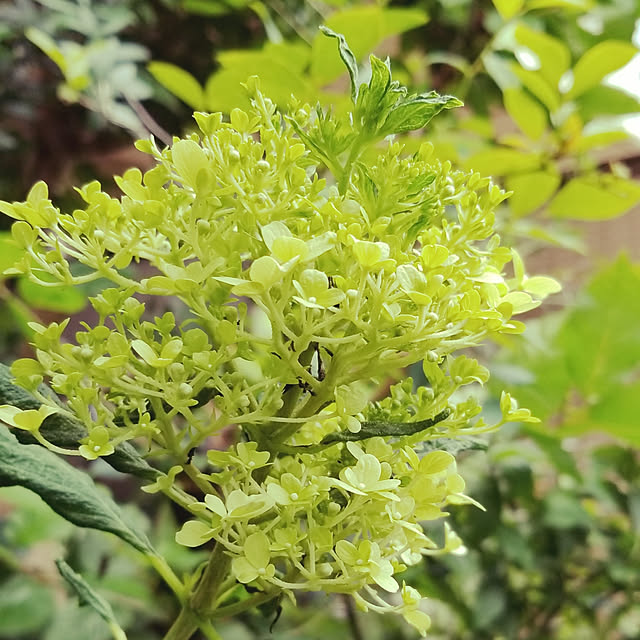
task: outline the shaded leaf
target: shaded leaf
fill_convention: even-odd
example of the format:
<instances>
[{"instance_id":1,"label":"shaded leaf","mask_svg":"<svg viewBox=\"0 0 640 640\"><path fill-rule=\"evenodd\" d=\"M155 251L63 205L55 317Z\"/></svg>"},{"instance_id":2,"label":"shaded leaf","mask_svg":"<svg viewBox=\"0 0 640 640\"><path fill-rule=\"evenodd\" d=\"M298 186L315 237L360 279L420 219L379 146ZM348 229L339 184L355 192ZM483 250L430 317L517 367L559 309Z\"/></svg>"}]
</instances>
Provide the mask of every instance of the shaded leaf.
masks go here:
<instances>
[{"instance_id":1,"label":"shaded leaf","mask_svg":"<svg viewBox=\"0 0 640 640\"><path fill-rule=\"evenodd\" d=\"M117 623L112 609L109 603L101 596L77 573L62 559L57 559L56 563L59 573L76 594L78 598L80 606L88 606L100 615L109 625L116 640L126 640L126 636Z\"/></svg>"},{"instance_id":2,"label":"shaded leaf","mask_svg":"<svg viewBox=\"0 0 640 640\"><path fill-rule=\"evenodd\" d=\"M38 445L21 445L8 429L2 428L0 432L0 486L22 486L36 493L55 511L64 518L78 526L110 532L116 535L144 553L152 552L150 544L145 535L134 530L123 520L119 507L96 486L88 475L75 468L49 451Z\"/></svg>"}]
</instances>

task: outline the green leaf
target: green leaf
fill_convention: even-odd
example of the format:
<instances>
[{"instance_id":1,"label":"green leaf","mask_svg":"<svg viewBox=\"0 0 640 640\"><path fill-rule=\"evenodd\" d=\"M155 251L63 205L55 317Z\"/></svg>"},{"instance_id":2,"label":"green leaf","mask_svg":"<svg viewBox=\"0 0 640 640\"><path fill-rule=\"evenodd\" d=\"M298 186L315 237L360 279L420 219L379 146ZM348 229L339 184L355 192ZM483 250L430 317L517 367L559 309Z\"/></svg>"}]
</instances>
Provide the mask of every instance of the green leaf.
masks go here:
<instances>
[{"instance_id":1,"label":"green leaf","mask_svg":"<svg viewBox=\"0 0 640 640\"><path fill-rule=\"evenodd\" d=\"M27 278L19 278L17 288L18 292L25 302L29 304L31 307L68 314L74 314L79 312L86 306L87 298L80 289L74 286L64 285L60 285L53 287L47 287L31 281Z\"/></svg>"},{"instance_id":2,"label":"green leaf","mask_svg":"<svg viewBox=\"0 0 640 640\"><path fill-rule=\"evenodd\" d=\"M173 64L164 62L157 62L155 61L148 64L148 70L155 79L169 91L183 101L191 108L196 111L205 110L205 96L203 87L200 84L189 72Z\"/></svg>"},{"instance_id":3,"label":"green leaf","mask_svg":"<svg viewBox=\"0 0 640 640\"><path fill-rule=\"evenodd\" d=\"M358 76L358 63L355 56L349 47L344 36L331 30L331 29L325 26L321 26L320 29L322 33L329 37L338 39L338 49L340 57L345 65L349 74L351 90L351 98L355 103L359 87ZM374 85L374 79L372 78L371 84ZM387 79L387 87L389 81Z\"/></svg>"},{"instance_id":4,"label":"green leaf","mask_svg":"<svg viewBox=\"0 0 640 640\"><path fill-rule=\"evenodd\" d=\"M639 51L631 44L626 42L613 40L609 40L599 43L590 49L582 56L573 69L573 85L567 94L566 98L575 98L595 86L599 85L606 75L626 65Z\"/></svg>"},{"instance_id":5,"label":"green leaf","mask_svg":"<svg viewBox=\"0 0 640 640\"><path fill-rule=\"evenodd\" d=\"M26 29L25 34L28 39L39 48L60 68L63 73L66 73L67 67L67 62L63 53L53 39L45 32L34 27L30 27Z\"/></svg>"},{"instance_id":6,"label":"green leaf","mask_svg":"<svg viewBox=\"0 0 640 640\"><path fill-rule=\"evenodd\" d=\"M559 80L565 72L569 69L571 61L571 54L569 49L562 41L547 34L542 31L532 29L521 23L516 26L515 37L517 41L535 54L538 59L540 66L539 72L554 89L558 87Z\"/></svg>"},{"instance_id":7,"label":"green leaf","mask_svg":"<svg viewBox=\"0 0 640 640\"><path fill-rule=\"evenodd\" d=\"M327 446L339 442L357 441L375 437L400 437L415 434L428 429L445 420L450 414L450 410L446 409L433 418L420 421L403 423L367 422L362 422L360 431L356 433L348 431L330 434L321 441L321 446Z\"/></svg>"},{"instance_id":8,"label":"green leaf","mask_svg":"<svg viewBox=\"0 0 640 640\"><path fill-rule=\"evenodd\" d=\"M524 134L533 140L538 140L544 132L548 124L548 118L546 110L534 99L529 96L526 92L518 88L506 88L503 93L504 106L507 112Z\"/></svg>"},{"instance_id":9,"label":"green leaf","mask_svg":"<svg viewBox=\"0 0 640 640\"><path fill-rule=\"evenodd\" d=\"M51 619L55 611L55 606L53 600L53 591L39 581L21 574L16 574L4 580L0 586L0 637L9 640L16 639L24 636L35 637L41 637L41 632Z\"/></svg>"},{"instance_id":10,"label":"green leaf","mask_svg":"<svg viewBox=\"0 0 640 640\"><path fill-rule=\"evenodd\" d=\"M25 250L18 246L13 240L10 232L0 232L0 281L5 278L2 274L5 270L13 267L25 254Z\"/></svg>"},{"instance_id":11,"label":"green leaf","mask_svg":"<svg viewBox=\"0 0 640 640\"><path fill-rule=\"evenodd\" d=\"M134 530L124 521L118 506L98 488L87 474L73 467L49 451L37 445L22 445L7 428L2 428L0 432L0 486L22 486L38 494L54 511L77 526L96 529L113 533L145 554L153 551L145 535Z\"/></svg>"},{"instance_id":12,"label":"green leaf","mask_svg":"<svg viewBox=\"0 0 640 640\"><path fill-rule=\"evenodd\" d=\"M216 59L222 68L209 77L205 85L206 106L208 110L230 113L234 108L243 108L249 105L249 98L246 89L241 86L250 76L259 75L261 91L278 105L287 106L293 93L300 101L317 101L317 94L304 72L309 60L310 50L305 43L277 43L267 43L262 50L233 50L221 52Z\"/></svg>"},{"instance_id":13,"label":"green leaf","mask_svg":"<svg viewBox=\"0 0 640 640\"><path fill-rule=\"evenodd\" d=\"M618 384L597 400L591 409L589 416L589 425L591 429L598 429L624 440L636 447L640 447L640 424L638 418L640 414L640 383L630 384Z\"/></svg>"},{"instance_id":14,"label":"green leaf","mask_svg":"<svg viewBox=\"0 0 640 640\"><path fill-rule=\"evenodd\" d=\"M469 157L465 163L466 169L477 171L484 175L501 176L535 171L540 168L541 162L541 156L537 153L531 153L503 147L486 149L478 152Z\"/></svg>"},{"instance_id":15,"label":"green leaf","mask_svg":"<svg viewBox=\"0 0 640 640\"><path fill-rule=\"evenodd\" d=\"M108 624L115 640L126 640L126 635L117 622L110 604L101 596L77 573L62 559L57 559L56 565L61 576L74 591L78 598L80 606L88 606L100 615Z\"/></svg>"},{"instance_id":16,"label":"green leaf","mask_svg":"<svg viewBox=\"0 0 640 640\"><path fill-rule=\"evenodd\" d=\"M612 175L593 174L588 176L581 176L573 179L564 186L551 202L549 206L549 211L554 217L581 220L603 220L615 217L627 212L640 201L640 185L636 182Z\"/></svg>"},{"instance_id":17,"label":"green leaf","mask_svg":"<svg viewBox=\"0 0 640 640\"><path fill-rule=\"evenodd\" d=\"M569 491L555 490L548 494L544 499L544 512L543 519L544 523L551 527L558 529L567 529L577 527L589 527L591 523L591 519L579 501L578 497Z\"/></svg>"},{"instance_id":18,"label":"green leaf","mask_svg":"<svg viewBox=\"0 0 640 640\"><path fill-rule=\"evenodd\" d=\"M553 196L560 184L562 178L557 172L550 170L545 170L508 176L505 182L508 190L513 191L513 195L509 198L508 203L514 214L518 216L526 215L535 211L546 203Z\"/></svg>"},{"instance_id":19,"label":"green leaf","mask_svg":"<svg viewBox=\"0 0 640 640\"><path fill-rule=\"evenodd\" d=\"M532 11L538 9L558 8L570 11L572 10L581 12L590 10L596 4L596 0L529 0L527 4L527 10Z\"/></svg>"},{"instance_id":20,"label":"green leaf","mask_svg":"<svg viewBox=\"0 0 640 640\"><path fill-rule=\"evenodd\" d=\"M515 16L521 10L524 5L524 0L492 0L495 7L503 20L508 20Z\"/></svg>"},{"instance_id":21,"label":"green leaf","mask_svg":"<svg viewBox=\"0 0 640 640\"><path fill-rule=\"evenodd\" d=\"M455 97L446 95L440 95L435 92L411 96L405 100L401 100L391 111L379 131L379 135L399 134L421 129L427 125L432 118L444 110L460 107L463 103Z\"/></svg>"},{"instance_id":22,"label":"green leaf","mask_svg":"<svg viewBox=\"0 0 640 640\"><path fill-rule=\"evenodd\" d=\"M334 32L343 34L357 62L372 51L385 39L425 24L428 20L428 16L422 9L408 8L387 8L377 5L353 6L352 7L332 13L326 21L326 26ZM311 61L311 75L314 85L321 87L333 81L344 72L344 65L335 52L334 44L320 33L315 38L312 44Z\"/></svg>"},{"instance_id":23,"label":"green leaf","mask_svg":"<svg viewBox=\"0 0 640 640\"><path fill-rule=\"evenodd\" d=\"M560 105L560 96L557 87L551 85L541 72L525 69L515 62L508 67L511 71L520 81L525 88L526 88L547 107L548 111L552 113L556 111Z\"/></svg>"},{"instance_id":24,"label":"green leaf","mask_svg":"<svg viewBox=\"0 0 640 640\"><path fill-rule=\"evenodd\" d=\"M617 115L637 113L640 109L640 102L637 97L630 95L619 89L603 85L599 85L582 93L577 99L579 113L583 121L587 122L600 115Z\"/></svg>"},{"instance_id":25,"label":"green leaf","mask_svg":"<svg viewBox=\"0 0 640 640\"><path fill-rule=\"evenodd\" d=\"M87 437L87 430L81 422L61 413L56 413L45 419L39 431L51 443L58 446L68 448L76 448L82 438ZM147 480L155 480L162 474L147 463L130 443L124 442L117 446L114 453L103 458L108 463L119 472L132 474ZM39 409L41 405L40 401L28 391L14 384L12 370L0 362L0 404L8 404L24 410ZM14 433L21 443L28 444L36 443L33 437L27 432L21 430ZM46 386L40 385L39 392L55 399L55 394Z\"/></svg>"}]
</instances>

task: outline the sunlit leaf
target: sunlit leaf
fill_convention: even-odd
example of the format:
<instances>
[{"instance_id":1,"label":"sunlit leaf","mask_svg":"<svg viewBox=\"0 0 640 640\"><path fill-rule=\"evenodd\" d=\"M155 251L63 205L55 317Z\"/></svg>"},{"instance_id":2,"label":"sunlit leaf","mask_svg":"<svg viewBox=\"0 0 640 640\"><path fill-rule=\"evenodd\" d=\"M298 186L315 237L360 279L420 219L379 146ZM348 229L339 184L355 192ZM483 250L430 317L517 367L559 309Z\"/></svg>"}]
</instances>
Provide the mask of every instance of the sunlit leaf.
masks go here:
<instances>
[{"instance_id":1,"label":"sunlit leaf","mask_svg":"<svg viewBox=\"0 0 640 640\"><path fill-rule=\"evenodd\" d=\"M492 0L497 11L504 20L508 20L517 14L521 10L525 3L524 0Z\"/></svg>"},{"instance_id":2,"label":"sunlit leaf","mask_svg":"<svg viewBox=\"0 0 640 640\"><path fill-rule=\"evenodd\" d=\"M640 184L617 176L595 174L588 176L581 176L573 179L565 185L550 203L549 210L553 216L561 218L570 218L578 220L602 220L612 218L625 213L640 201Z\"/></svg>"},{"instance_id":3,"label":"sunlit leaf","mask_svg":"<svg viewBox=\"0 0 640 640\"><path fill-rule=\"evenodd\" d=\"M548 119L546 110L534 99L521 89L513 88L504 90L503 95L504 105L507 112L518 126L527 136L533 140L538 140L544 132L548 124Z\"/></svg>"},{"instance_id":4,"label":"sunlit leaf","mask_svg":"<svg viewBox=\"0 0 640 640\"><path fill-rule=\"evenodd\" d=\"M507 200L514 214L519 216L531 213L541 207L553 196L560 184L561 178L557 172L550 170L543 170L509 176L506 180L506 185L509 190L513 191L513 195Z\"/></svg>"},{"instance_id":5,"label":"sunlit leaf","mask_svg":"<svg viewBox=\"0 0 640 640\"><path fill-rule=\"evenodd\" d=\"M344 35L356 59L360 60L379 45L386 38L396 35L425 24L429 18L423 10L415 8L386 8L379 5L365 5L352 7L332 13L326 21L326 26L335 32ZM320 32L312 43L311 66L311 75L315 85L324 86L345 72L344 65L338 54L334 43Z\"/></svg>"},{"instance_id":6,"label":"sunlit leaf","mask_svg":"<svg viewBox=\"0 0 640 640\"><path fill-rule=\"evenodd\" d=\"M194 110L198 111L205 108L205 103L204 90L198 81L187 71L173 64L159 61L154 61L149 64L147 68L153 77L170 92L179 98Z\"/></svg>"},{"instance_id":7,"label":"sunlit leaf","mask_svg":"<svg viewBox=\"0 0 640 640\"><path fill-rule=\"evenodd\" d=\"M573 69L573 85L567 94L567 98L575 98L591 88L599 85L606 75L626 65L639 51L630 43L613 40L608 40L597 44L585 52Z\"/></svg>"}]
</instances>

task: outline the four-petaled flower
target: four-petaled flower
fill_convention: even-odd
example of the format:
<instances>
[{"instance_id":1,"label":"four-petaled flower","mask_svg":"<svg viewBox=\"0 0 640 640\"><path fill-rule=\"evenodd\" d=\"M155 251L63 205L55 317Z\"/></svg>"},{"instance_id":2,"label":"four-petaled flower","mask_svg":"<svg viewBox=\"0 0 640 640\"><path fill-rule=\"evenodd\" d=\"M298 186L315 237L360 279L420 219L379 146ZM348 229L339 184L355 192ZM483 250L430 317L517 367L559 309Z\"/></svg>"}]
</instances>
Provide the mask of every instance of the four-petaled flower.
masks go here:
<instances>
[{"instance_id":1,"label":"four-petaled flower","mask_svg":"<svg viewBox=\"0 0 640 640\"><path fill-rule=\"evenodd\" d=\"M275 566L269 562L271 557L268 537L262 532L256 532L247 537L243 546L244 555L233 559L232 565L232 569L238 581L244 583L249 583L258 578L270 578L274 576L275 572Z\"/></svg>"},{"instance_id":2,"label":"four-petaled flower","mask_svg":"<svg viewBox=\"0 0 640 640\"><path fill-rule=\"evenodd\" d=\"M357 546L346 540L341 540L336 543L335 551L338 558L346 564L348 569L371 577L374 582L387 591L394 593L400 587L393 577L394 567L388 559L383 557L377 543L366 539L360 541Z\"/></svg>"}]
</instances>

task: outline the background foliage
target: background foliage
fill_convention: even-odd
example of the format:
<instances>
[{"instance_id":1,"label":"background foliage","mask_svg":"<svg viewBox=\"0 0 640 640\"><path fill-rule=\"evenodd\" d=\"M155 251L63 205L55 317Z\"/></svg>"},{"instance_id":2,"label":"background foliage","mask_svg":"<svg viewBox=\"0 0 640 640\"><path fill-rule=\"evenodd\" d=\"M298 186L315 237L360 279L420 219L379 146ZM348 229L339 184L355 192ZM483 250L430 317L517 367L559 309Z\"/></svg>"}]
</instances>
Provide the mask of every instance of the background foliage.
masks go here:
<instances>
[{"instance_id":1,"label":"background foliage","mask_svg":"<svg viewBox=\"0 0 640 640\"><path fill-rule=\"evenodd\" d=\"M615 639L636 637L640 622L640 428L640 336L636 319L640 315L638 254L610 259L602 265L586 252L591 222L621 217L640 202L637 141L630 116L639 112L640 77L636 69L616 81L609 76L637 57L639 3L635 0L434 0L382 3L276 0L269 2L189 0L94 2L87 0L20 0L0 6L0 152L0 197L20 200L36 179L50 181L60 202L74 203L71 184L146 164L131 142L150 133L164 143L192 128L192 110L228 110L247 101L239 83L258 72L265 92L282 105L291 95L345 109L338 96L347 84L334 44L317 34L320 23L344 34L362 63L371 50L390 55L395 75L420 91L430 87L462 98L467 108L440 118L425 135L453 164L498 177L514 194L501 211L501 234L520 247L526 262L563 279L566 288L530 320L524 339L486 346L485 360L493 362L495 389L506 387L542 420L541 425L509 426L494 436L487 452L467 452L461 465L471 494L488 509L453 512L452 520L469 550L466 555L427 561L407 579L431 598L432 638ZM170 599L144 564L116 538L73 528L24 489L0 489L0 638L108 638L109 630L91 609L79 607L63 586L51 559L61 555L114 605L116 616L133 638L159 638L172 616ZM27 320L75 314L72 325L82 320L89 290L48 291L22 279L0 276L0 349L4 362L29 353ZM301 610L286 608L274 631L277 637L410 638L409 630L358 615L343 602L311 598ZM176 516L149 497L144 503L128 505L129 514L176 569L189 570L201 559L172 542ZM260 612L227 622L223 637L268 638ZM119 499L126 500L131 489L117 473L98 463L91 470ZM0 234L0 272L20 256L3 230ZM404 144L417 148L425 138L411 135ZM630 233L638 212L624 218Z\"/></svg>"}]
</instances>

